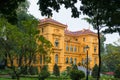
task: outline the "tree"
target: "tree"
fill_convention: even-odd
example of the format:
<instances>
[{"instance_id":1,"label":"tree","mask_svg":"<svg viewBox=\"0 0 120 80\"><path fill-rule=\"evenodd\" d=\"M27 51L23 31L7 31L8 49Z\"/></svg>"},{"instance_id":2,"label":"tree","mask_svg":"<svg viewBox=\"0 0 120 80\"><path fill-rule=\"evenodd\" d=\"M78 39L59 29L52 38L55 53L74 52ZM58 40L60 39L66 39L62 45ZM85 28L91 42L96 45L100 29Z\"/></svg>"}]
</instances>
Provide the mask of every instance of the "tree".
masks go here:
<instances>
[{"instance_id":1,"label":"tree","mask_svg":"<svg viewBox=\"0 0 120 80\"><path fill-rule=\"evenodd\" d=\"M120 47L120 43L119 45L120 41L118 41L120 40L116 41L114 45L112 44L107 44L106 47L106 52L108 52L104 55L103 56L102 60L105 68L106 68L107 71L111 71L114 72L117 67L117 63L118 65L120 62L120 58L119 60L120 56L120 53L119 55L120 49L119 51Z\"/></svg>"},{"instance_id":2,"label":"tree","mask_svg":"<svg viewBox=\"0 0 120 80\"><path fill-rule=\"evenodd\" d=\"M74 70L78 70L78 68L76 64L72 64L72 65L71 69Z\"/></svg>"},{"instance_id":3,"label":"tree","mask_svg":"<svg viewBox=\"0 0 120 80\"><path fill-rule=\"evenodd\" d=\"M57 64L55 64L53 68L53 73L56 77L61 75L60 74L59 68Z\"/></svg>"},{"instance_id":4,"label":"tree","mask_svg":"<svg viewBox=\"0 0 120 80\"><path fill-rule=\"evenodd\" d=\"M19 44L17 43L21 41L22 40L18 38L22 38L22 34L17 27L12 25L7 22L7 20L3 19L4 23L1 24L4 24L0 26L0 27L4 27L2 26L5 25L5 29L3 34L5 34L1 37L3 38L3 36L6 36L6 39L2 39L3 41L1 43L3 48L0 50L4 50L4 52L0 54L3 55L4 58L9 60L10 67L13 72L11 72L15 74L13 75L16 76L18 80L19 80L19 76L18 72L19 74L19 69L15 67L14 63L14 59L18 59L16 57L18 54L19 48Z\"/></svg>"},{"instance_id":5,"label":"tree","mask_svg":"<svg viewBox=\"0 0 120 80\"><path fill-rule=\"evenodd\" d=\"M83 71L79 70L74 70L74 69L70 71L70 78L73 80L80 80L85 77L85 73Z\"/></svg>"},{"instance_id":6,"label":"tree","mask_svg":"<svg viewBox=\"0 0 120 80\"><path fill-rule=\"evenodd\" d=\"M93 78L97 78L98 75L95 73L98 73L98 66L99 65L95 64L92 71L92 76Z\"/></svg>"},{"instance_id":7,"label":"tree","mask_svg":"<svg viewBox=\"0 0 120 80\"><path fill-rule=\"evenodd\" d=\"M23 2L27 1L25 0L4 0L6 1L0 0L0 18L1 16L8 20L8 22L13 23L11 24L16 24L17 22L17 12L16 14L18 6Z\"/></svg>"},{"instance_id":8,"label":"tree","mask_svg":"<svg viewBox=\"0 0 120 80\"><path fill-rule=\"evenodd\" d=\"M114 77L116 78L120 78L120 64L119 64L116 69L114 73Z\"/></svg>"},{"instance_id":9,"label":"tree","mask_svg":"<svg viewBox=\"0 0 120 80\"><path fill-rule=\"evenodd\" d=\"M21 79L19 77L21 73L22 73L21 68L25 66L30 67L32 66L33 61L33 57L37 55L37 53L41 54L45 54L47 59L48 56L49 58L49 53L51 49L48 49L52 47L50 42L43 37L44 36L39 35L39 32L37 27L38 25L38 21L33 16L29 15L28 16L27 20L26 18L20 22L21 26L19 27L14 26L7 22L7 20L5 19L1 20L3 21L0 25L1 25L0 28L2 28L4 24L5 26L5 30L1 32L0 33L2 33L1 37L2 39L0 39L4 41L0 41L2 44L2 45L0 44L1 45L0 50L2 50L3 53L0 53L2 55L7 59L10 61L7 63L11 64L8 66L10 66L12 71L13 71L11 76L15 76L17 79L17 80ZM13 63L16 59L17 65ZM6 36L6 39L3 39L3 37ZM37 41L41 43L40 45L39 43L38 45ZM41 53L41 51L43 51L46 53ZM5 52L7 55L6 57L4 54ZM43 46L41 47L41 44ZM7 23L5 23L6 21ZM43 45L42 44L43 44L45 45Z\"/></svg>"}]
</instances>

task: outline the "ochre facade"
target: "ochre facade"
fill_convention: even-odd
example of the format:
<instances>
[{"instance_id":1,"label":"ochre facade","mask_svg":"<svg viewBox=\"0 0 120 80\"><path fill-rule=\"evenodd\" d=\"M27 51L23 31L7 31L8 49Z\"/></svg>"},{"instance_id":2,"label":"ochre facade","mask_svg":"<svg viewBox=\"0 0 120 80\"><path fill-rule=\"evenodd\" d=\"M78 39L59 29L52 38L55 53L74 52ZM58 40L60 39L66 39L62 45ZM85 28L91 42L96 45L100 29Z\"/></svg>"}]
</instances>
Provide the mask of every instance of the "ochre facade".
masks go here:
<instances>
[{"instance_id":1,"label":"ochre facade","mask_svg":"<svg viewBox=\"0 0 120 80\"><path fill-rule=\"evenodd\" d=\"M51 58L51 62L47 65L49 66L49 70L52 72L53 71L53 67L55 63L59 66L61 72L65 70L67 66L71 66L71 64L76 64L77 66L80 62L81 65L85 65L86 63L87 58L89 63L89 68L93 68L94 65L99 63L98 58L98 43L97 34L88 29L84 29L79 31L74 32L67 30L67 28L68 26L61 23L50 18L46 18L41 20L40 21L38 28L40 31L40 35L42 35L53 44L53 52L50 56ZM87 51L86 49L87 44L89 47L89 48ZM87 52L88 52L88 58L85 56L87 56Z\"/></svg>"}]
</instances>

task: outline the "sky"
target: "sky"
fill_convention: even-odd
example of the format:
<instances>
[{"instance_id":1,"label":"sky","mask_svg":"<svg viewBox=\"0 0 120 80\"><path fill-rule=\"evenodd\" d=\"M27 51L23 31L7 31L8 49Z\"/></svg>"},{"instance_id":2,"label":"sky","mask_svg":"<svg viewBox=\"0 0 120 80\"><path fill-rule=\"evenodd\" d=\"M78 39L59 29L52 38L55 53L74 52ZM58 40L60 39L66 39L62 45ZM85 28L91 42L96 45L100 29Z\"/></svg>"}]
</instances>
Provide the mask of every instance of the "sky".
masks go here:
<instances>
[{"instance_id":1,"label":"sky","mask_svg":"<svg viewBox=\"0 0 120 80\"><path fill-rule=\"evenodd\" d=\"M58 12L60 13L54 12L52 18L53 19L66 25L68 25L68 30L72 31L76 31L84 29L89 29L95 32L97 31L92 28L92 25L89 24L84 20L81 19L87 17L84 15L80 15L80 17L78 18L71 18L71 13L70 9L65 9L63 6L60 11ZM37 18L39 19L43 19L47 17L45 17L41 16L41 14L39 10L39 6L37 5L37 1L39 0L27 0L30 1L30 6L28 10L30 14L31 14ZM118 38L120 38L120 36L117 34L119 33L115 33L113 34L109 34L105 35L106 39L105 44L113 43L114 42L118 40ZM76 4L79 5L79 4L80 3Z\"/></svg>"}]
</instances>

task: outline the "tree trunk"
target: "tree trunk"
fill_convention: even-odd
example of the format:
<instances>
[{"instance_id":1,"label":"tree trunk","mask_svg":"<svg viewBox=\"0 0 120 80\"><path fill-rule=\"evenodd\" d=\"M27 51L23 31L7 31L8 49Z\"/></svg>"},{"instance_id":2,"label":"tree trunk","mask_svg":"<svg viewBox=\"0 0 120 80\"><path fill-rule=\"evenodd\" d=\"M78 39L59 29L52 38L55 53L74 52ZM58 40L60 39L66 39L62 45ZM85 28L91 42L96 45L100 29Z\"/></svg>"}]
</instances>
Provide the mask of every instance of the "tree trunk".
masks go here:
<instances>
[{"instance_id":1,"label":"tree trunk","mask_svg":"<svg viewBox=\"0 0 120 80\"><path fill-rule=\"evenodd\" d=\"M100 73L101 69L100 71L101 67L101 59L100 46L100 29L98 19L98 14L97 16L97 28L98 40L98 55L99 59L99 63L98 67L99 65L98 69L98 73L97 80L101 79L100 78Z\"/></svg>"}]
</instances>

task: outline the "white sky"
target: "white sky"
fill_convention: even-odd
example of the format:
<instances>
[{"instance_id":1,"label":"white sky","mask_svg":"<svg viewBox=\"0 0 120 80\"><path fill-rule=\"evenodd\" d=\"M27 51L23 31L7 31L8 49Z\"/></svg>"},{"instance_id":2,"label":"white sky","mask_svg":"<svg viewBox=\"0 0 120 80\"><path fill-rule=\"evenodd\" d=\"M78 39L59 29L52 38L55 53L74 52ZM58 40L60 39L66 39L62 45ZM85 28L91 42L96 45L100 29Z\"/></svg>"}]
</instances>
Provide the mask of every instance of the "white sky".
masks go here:
<instances>
[{"instance_id":1,"label":"white sky","mask_svg":"<svg viewBox=\"0 0 120 80\"><path fill-rule=\"evenodd\" d=\"M68 26L68 30L72 31L76 31L84 29L86 29L90 28L90 30L95 31L95 32L97 31L93 30L92 26L87 23L87 22L81 19L87 16L80 15L80 17L78 18L71 18L71 12L68 8L66 11L66 9L62 7L62 8L59 12L59 13L54 12L52 19L53 19L60 22L64 24L67 24ZM46 18L42 16L41 15L41 14L39 10L39 8L37 4L37 1L39 0L27 0L30 1L30 5L31 3L29 10L28 10L30 14L34 15L36 18L41 19ZM116 33L112 34L109 34L105 35L106 37L107 38L105 43L108 44L108 43L112 43L118 40L119 37L120 39L120 36Z\"/></svg>"}]
</instances>

